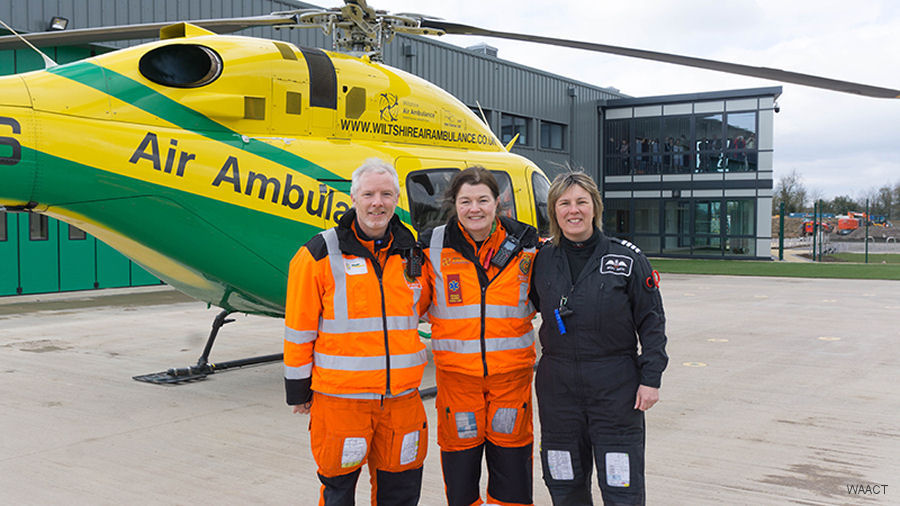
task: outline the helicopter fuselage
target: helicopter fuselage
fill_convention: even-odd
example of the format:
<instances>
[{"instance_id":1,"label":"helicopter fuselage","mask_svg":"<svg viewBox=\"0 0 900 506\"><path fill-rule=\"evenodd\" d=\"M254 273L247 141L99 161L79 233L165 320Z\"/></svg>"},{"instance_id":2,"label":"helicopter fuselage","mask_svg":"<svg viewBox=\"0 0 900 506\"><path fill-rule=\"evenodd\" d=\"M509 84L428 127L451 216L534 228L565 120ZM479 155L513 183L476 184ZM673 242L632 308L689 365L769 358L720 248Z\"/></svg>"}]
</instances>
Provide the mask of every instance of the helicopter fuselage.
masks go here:
<instances>
[{"instance_id":1,"label":"helicopter fuselage","mask_svg":"<svg viewBox=\"0 0 900 506\"><path fill-rule=\"evenodd\" d=\"M187 29L188 36L161 40L45 70L0 78L0 206L45 214L79 227L133 259L162 280L193 297L229 310L278 316L282 315L288 262L297 249L314 234L332 225L350 208L349 181L353 169L372 156L394 163L403 186L397 214L411 225L418 205L407 191L408 176L419 171L458 169L477 164L510 175L510 209L520 220L533 223L536 219L532 177L539 169L527 159L508 153L493 133L461 102L428 82L388 66L345 55L297 47L285 42L234 36L218 36ZM439 193L422 197L438 207Z\"/></svg>"}]
</instances>

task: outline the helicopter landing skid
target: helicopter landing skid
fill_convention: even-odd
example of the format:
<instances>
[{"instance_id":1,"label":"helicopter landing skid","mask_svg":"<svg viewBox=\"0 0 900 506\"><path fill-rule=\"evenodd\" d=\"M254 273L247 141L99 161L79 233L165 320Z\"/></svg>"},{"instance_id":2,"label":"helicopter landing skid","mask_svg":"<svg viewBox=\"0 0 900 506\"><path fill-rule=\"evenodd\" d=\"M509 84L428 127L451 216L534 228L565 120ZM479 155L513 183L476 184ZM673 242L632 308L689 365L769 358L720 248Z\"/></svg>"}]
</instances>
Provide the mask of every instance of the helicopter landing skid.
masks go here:
<instances>
[{"instance_id":1,"label":"helicopter landing skid","mask_svg":"<svg viewBox=\"0 0 900 506\"><path fill-rule=\"evenodd\" d=\"M143 375L133 376L133 380L156 384L177 384L203 380L208 376L220 371L282 360L283 354L274 354L247 358L217 363L209 363L208 358L218 332L225 324L233 322L235 319L228 319L229 311L223 310L214 320L211 331L203 352L196 365L180 368L171 368L165 371Z\"/></svg>"}]
</instances>

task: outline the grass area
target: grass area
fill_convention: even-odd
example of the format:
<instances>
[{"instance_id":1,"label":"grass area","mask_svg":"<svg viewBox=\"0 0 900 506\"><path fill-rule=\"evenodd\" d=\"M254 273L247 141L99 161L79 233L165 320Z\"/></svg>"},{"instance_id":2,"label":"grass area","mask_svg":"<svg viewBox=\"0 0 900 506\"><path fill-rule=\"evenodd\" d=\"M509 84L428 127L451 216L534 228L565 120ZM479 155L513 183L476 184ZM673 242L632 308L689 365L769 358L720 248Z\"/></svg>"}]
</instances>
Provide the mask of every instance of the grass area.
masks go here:
<instances>
[{"instance_id":1,"label":"grass area","mask_svg":"<svg viewBox=\"0 0 900 506\"><path fill-rule=\"evenodd\" d=\"M808 263L797 262L717 260L652 258L651 262L654 268L663 273L760 276L821 278L866 279L900 280L900 262L882 264L880 259L874 264L872 254L868 264L836 262Z\"/></svg>"},{"instance_id":2,"label":"grass area","mask_svg":"<svg viewBox=\"0 0 900 506\"><path fill-rule=\"evenodd\" d=\"M869 253L868 257L868 262L871 264L880 264L884 263L891 264L900 264L900 254L890 254L892 253L877 254ZM865 253L838 253L831 255L835 260L842 262L850 262L861 263L865 262Z\"/></svg>"}]
</instances>

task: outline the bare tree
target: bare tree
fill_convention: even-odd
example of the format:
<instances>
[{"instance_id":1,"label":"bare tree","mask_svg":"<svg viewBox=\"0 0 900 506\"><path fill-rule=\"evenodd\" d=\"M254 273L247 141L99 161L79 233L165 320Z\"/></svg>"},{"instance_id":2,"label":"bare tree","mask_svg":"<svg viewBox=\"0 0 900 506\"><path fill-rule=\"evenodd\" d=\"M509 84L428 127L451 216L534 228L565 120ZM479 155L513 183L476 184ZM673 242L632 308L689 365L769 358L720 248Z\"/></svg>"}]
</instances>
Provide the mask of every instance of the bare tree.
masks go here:
<instances>
[{"instance_id":1,"label":"bare tree","mask_svg":"<svg viewBox=\"0 0 900 506\"><path fill-rule=\"evenodd\" d=\"M808 199L807 195L807 191L803 183L801 175L795 168L791 173L778 179L773 200L773 214L778 214L779 206L783 201L785 205L785 213L803 212Z\"/></svg>"}]
</instances>

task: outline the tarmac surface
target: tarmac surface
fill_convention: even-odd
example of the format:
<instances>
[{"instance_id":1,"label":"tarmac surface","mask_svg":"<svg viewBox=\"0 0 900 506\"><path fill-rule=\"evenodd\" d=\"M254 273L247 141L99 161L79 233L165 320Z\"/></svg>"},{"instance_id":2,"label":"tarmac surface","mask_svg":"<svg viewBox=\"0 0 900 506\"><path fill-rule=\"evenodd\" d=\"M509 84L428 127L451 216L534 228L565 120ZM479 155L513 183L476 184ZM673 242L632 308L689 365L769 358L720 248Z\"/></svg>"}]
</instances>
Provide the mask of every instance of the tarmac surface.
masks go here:
<instances>
[{"instance_id":1,"label":"tarmac surface","mask_svg":"<svg viewBox=\"0 0 900 506\"><path fill-rule=\"evenodd\" d=\"M308 444L307 415L292 415L284 400L281 364L275 363L214 374L205 380L177 386L159 386L132 381L131 376L195 364L217 310L163 287L0 298L0 504L316 504L319 485ZM664 275L661 285L667 313L670 363L662 381L661 400L647 415L647 503L652 505L759 504L900 504L900 282L679 275ZM235 323L224 326L210 360L214 361L281 352L282 321L237 314ZM433 399L425 401L431 431L421 505L444 505ZM534 491L536 505L550 505L536 456ZM362 471L356 503L368 504L368 474ZM433 386L433 370L427 369L424 386ZM601 504L594 475L595 503Z\"/></svg>"}]
</instances>

